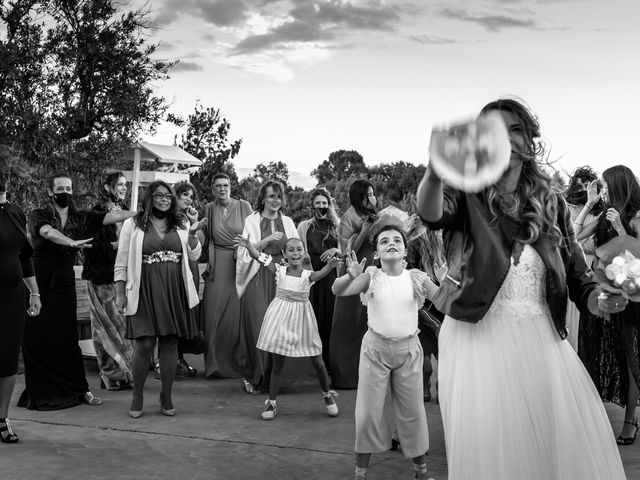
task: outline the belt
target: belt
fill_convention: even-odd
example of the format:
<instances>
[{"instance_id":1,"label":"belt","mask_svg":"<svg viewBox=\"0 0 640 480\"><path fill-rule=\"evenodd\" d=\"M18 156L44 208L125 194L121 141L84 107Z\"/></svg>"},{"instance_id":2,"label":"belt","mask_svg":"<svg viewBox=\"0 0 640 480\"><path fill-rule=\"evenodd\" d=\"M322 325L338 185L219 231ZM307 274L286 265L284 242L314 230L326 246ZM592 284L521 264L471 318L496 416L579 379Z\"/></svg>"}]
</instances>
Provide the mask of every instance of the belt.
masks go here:
<instances>
[{"instance_id":1,"label":"belt","mask_svg":"<svg viewBox=\"0 0 640 480\"><path fill-rule=\"evenodd\" d=\"M159 251L154 253L150 255L143 255L142 262L146 264L150 264L164 262L180 263L182 257L182 253L178 253L173 251Z\"/></svg>"}]
</instances>

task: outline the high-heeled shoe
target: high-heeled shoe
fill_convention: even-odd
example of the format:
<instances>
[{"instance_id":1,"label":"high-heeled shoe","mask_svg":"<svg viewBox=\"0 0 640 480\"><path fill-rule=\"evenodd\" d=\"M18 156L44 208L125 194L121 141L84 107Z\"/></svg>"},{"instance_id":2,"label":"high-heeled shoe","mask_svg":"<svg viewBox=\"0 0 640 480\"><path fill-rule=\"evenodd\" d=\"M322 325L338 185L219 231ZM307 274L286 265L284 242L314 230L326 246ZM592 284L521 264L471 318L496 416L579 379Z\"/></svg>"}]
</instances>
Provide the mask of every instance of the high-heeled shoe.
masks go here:
<instances>
[{"instance_id":1,"label":"high-heeled shoe","mask_svg":"<svg viewBox=\"0 0 640 480\"><path fill-rule=\"evenodd\" d=\"M83 395L83 402L91 406L98 406L102 404L103 402L101 398L92 394L92 392L88 391Z\"/></svg>"},{"instance_id":2,"label":"high-heeled shoe","mask_svg":"<svg viewBox=\"0 0 640 480\"><path fill-rule=\"evenodd\" d=\"M163 396L161 393L159 398L160 404L160 411L162 415L169 416L175 416L176 412L175 408L165 409L163 405Z\"/></svg>"},{"instance_id":3,"label":"high-heeled shoe","mask_svg":"<svg viewBox=\"0 0 640 480\"><path fill-rule=\"evenodd\" d=\"M129 410L128 414L129 414L130 417L135 419L139 418L144 414L143 410L135 411L137 410Z\"/></svg>"},{"instance_id":4,"label":"high-heeled shoe","mask_svg":"<svg viewBox=\"0 0 640 480\"><path fill-rule=\"evenodd\" d=\"M8 443L12 444L17 442L18 444L19 438L12 429L8 418L3 418L5 419L0 419L0 441L3 443Z\"/></svg>"},{"instance_id":5,"label":"high-heeled shoe","mask_svg":"<svg viewBox=\"0 0 640 480\"><path fill-rule=\"evenodd\" d=\"M635 427L635 431L632 437L623 437L620 435L616 440L618 445L627 446L631 445L635 442L637 434L640 429L640 425L638 421L638 419L636 419L635 423L633 422L624 421L624 424L629 424L634 426Z\"/></svg>"},{"instance_id":6,"label":"high-heeled shoe","mask_svg":"<svg viewBox=\"0 0 640 480\"><path fill-rule=\"evenodd\" d=\"M256 395L260 394L260 390L256 388L253 384L244 378L242 378L242 388L245 393L252 395Z\"/></svg>"}]
</instances>

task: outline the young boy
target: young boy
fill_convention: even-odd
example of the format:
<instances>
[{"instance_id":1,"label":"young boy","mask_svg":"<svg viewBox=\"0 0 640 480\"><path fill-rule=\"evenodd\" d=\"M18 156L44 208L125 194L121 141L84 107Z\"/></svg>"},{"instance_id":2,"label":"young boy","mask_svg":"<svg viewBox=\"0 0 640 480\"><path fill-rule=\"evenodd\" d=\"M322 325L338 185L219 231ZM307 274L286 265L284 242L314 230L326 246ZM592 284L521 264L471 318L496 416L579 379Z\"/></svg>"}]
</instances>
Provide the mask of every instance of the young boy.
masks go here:
<instances>
[{"instance_id":1,"label":"young boy","mask_svg":"<svg viewBox=\"0 0 640 480\"><path fill-rule=\"evenodd\" d=\"M406 252L406 236L398 225L388 224L381 227L375 234L373 242L375 246L374 259L379 259L382 268L370 267L364 271L365 261L358 262L355 251L346 256L347 274L335 280L332 289L336 296L363 294L363 302L368 306L368 323L369 329L363 338L360 356L358 385L355 412L356 433L355 450L355 480L366 480L368 464L372 453L380 453L388 451L392 430L383 413L385 398L390 382L395 424L405 457L414 459L414 479L427 480L426 452L429 446L427 421L423 403L423 353L418 337L418 310L423 304L425 297L432 298L437 288L424 272L417 270L407 270L402 266Z\"/></svg>"}]
</instances>

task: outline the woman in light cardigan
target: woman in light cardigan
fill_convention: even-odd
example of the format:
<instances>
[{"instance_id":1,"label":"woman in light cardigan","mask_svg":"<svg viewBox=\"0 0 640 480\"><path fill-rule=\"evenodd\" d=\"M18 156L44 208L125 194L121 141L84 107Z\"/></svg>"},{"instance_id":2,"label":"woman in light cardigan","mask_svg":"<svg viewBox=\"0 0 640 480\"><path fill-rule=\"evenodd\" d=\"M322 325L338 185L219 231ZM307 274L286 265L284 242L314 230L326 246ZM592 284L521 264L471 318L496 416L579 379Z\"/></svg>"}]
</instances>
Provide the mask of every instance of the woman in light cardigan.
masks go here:
<instances>
[{"instance_id":1,"label":"woman in light cardigan","mask_svg":"<svg viewBox=\"0 0 640 480\"><path fill-rule=\"evenodd\" d=\"M126 316L126 337L135 340L133 367L133 396L129 412L131 418L139 418L143 413L143 388L147 376L150 359L157 339L159 344L159 350L162 387L160 398L160 412L172 417L175 413L171 398L171 391L176 372L178 338L187 336L196 330L196 325L189 325L196 320L188 311L199 303L198 295L188 261L198 259L202 249L195 233L200 226L199 222L186 229L183 219L176 211L176 199L169 185L162 181L155 181L148 187L143 203L143 208L135 217L124 222L120 236L114 272L117 291L116 305Z\"/></svg>"},{"instance_id":2,"label":"woman in light cardigan","mask_svg":"<svg viewBox=\"0 0 640 480\"><path fill-rule=\"evenodd\" d=\"M250 256L246 248L239 246L237 251L236 270L236 290L241 301L240 312L240 330L239 345L236 349L237 361L243 376L242 383L244 391L249 394L257 394L260 390L259 385L264 389L270 376L270 363L267 354L257 350L256 345L265 312L269 304L275 296L275 277L260 267L260 263ZM281 213L284 196L284 188L279 182L269 180L260 187L254 212L245 219L242 237L248 237L259 251L272 255L274 261L279 262L283 259L282 250L285 241L289 238L298 238L298 233L292 220Z\"/></svg>"}]
</instances>

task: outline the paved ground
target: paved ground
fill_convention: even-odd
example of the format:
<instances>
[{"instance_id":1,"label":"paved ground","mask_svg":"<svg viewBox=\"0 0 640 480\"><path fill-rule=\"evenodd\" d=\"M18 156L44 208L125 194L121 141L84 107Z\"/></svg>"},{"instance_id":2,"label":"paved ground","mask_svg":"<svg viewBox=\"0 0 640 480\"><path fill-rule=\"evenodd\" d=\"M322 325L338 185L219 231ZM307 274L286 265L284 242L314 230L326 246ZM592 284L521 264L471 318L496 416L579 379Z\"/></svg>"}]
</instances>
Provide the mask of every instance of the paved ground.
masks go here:
<instances>
[{"instance_id":1,"label":"paved ground","mask_svg":"<svg viewBox=\"0 0 640 480\"><path fill-rule=\"evenodd\" d=\"M279 398L278 416L272 423L259 420L265 395L254 397L242 393L239 380L208 380L199 375L195 379L179 378L174 388L174 399L177 415L172 418L160 415L158 402L159 382L150 375L146 387L145 416L133 421L127 414L131 392L102 392L104 404L98 407L81 406L56 412L36 412L14 407L23 386L23 376L19 377L9 415L21 440L17 445L0 445L0 480L60 479L266 479L271 480L332 479L350 479L352 474L352 455L354 431L353 418L355 391L340 391L338 402L341 412L338 418L327 418L318 385L310 379L288 384ZM429 469L436 480L446 480L447 474L443 433L438 404L425 403L431 438ZM401 453L391 451L373 457L369 479L411 479L411 461L404 459ZM640 441L630 447L622 447L621 452L628 479L640 480ZM616 432L622 420L622 409L607 404L607 410ZM96 371L90 371L87 376L94 391L99 392ZM202 361L195 357L188 357L193 366L202 371Z\"/></svg>"}]
</instances>

